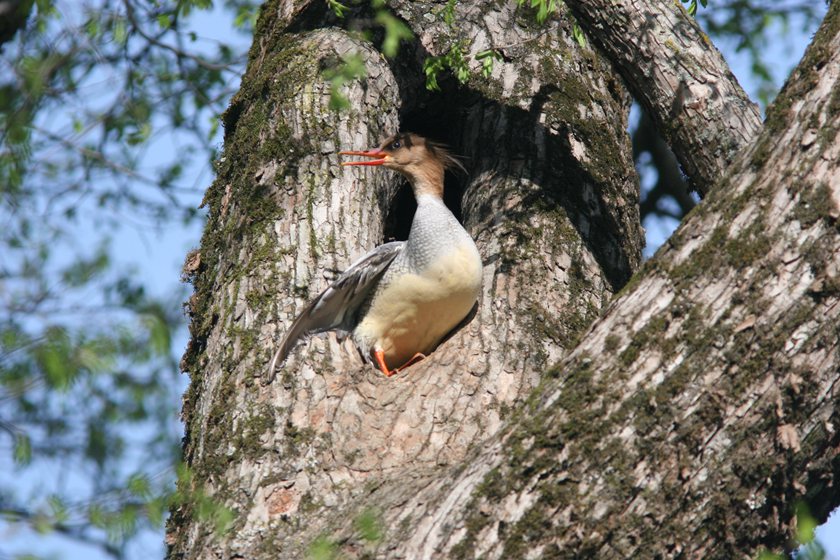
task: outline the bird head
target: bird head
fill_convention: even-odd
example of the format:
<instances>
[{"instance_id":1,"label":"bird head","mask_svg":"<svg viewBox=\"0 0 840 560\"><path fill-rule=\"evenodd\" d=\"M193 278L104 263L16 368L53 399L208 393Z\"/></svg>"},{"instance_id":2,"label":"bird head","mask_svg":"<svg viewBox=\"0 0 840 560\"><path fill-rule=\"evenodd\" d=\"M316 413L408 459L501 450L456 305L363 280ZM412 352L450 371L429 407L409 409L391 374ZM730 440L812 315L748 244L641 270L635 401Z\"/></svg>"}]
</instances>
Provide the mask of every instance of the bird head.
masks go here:
<instances>
[{"instance_id":1,"label":"bird head","mask_svg":"<svg viewBox=\"0 0 840 560\"><path fill-rule=\"evenodd\" d=\"M371 159L360 161L342 161L341 166L363 165L368 166L382 166L399 172L408 178L417 193L426 191L442 193L444 171L448 168L464 170L463 165L451 155L444 145L431 141L412 133L401 133L389 137L377 148L361 151L341 151L339 155L353 155Z\"/></svg>"}]
</instances>

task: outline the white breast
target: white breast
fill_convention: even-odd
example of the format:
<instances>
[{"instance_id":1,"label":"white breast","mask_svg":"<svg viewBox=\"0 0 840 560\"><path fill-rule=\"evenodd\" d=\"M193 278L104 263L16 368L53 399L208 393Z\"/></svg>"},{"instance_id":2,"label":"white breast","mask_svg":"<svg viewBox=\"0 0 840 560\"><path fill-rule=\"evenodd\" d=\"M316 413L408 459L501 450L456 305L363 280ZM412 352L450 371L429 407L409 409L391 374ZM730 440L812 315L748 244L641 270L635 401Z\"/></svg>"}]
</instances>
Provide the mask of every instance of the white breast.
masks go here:
<instances>
[{"instance_id":1,"label":"white breast","mask_svg":"<svg viewBox=\"0 0 840 560\"><path fill-rule=\"evenodd\" d=\"M368 311L354 332L354 338L363 340L367 346L384 352L387 366L393 369L401 366L418 353L428 354L469 312L480 295L482 268L481 260L474 243L468 238L439 256L419 273L408 272L394 277L383 290L377 293Z\"/></svg>"}]
</instances>

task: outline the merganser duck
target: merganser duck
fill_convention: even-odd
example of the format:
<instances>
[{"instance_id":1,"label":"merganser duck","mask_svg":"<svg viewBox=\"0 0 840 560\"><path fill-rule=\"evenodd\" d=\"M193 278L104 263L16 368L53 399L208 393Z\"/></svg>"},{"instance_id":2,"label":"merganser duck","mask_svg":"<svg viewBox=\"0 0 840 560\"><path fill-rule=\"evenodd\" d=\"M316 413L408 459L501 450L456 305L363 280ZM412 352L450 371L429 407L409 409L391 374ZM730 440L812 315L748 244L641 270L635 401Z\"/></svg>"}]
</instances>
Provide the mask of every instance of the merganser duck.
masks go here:
<instances>
[{"instance_id":1,"label":"merganser duck","mask_svg":"<svg viewBox=\"0 0 840 560\"><path fill-rule=\"evenodd\" d=\"M408 179L418 205L407 240L390 242L375 248L354 263L298 315L270 362L268 378L272 379L276 366L284 361L299 338L310 334L332 330L349 333L363 357L373 362L388 377L425 357L468 315L477 302L481 290L482 261L474 241L443 202L444 173L447 168L464 168L443 146L412 133L391 136L378 148L362 151L342 151L340 155L365 157L370 160L341 162L342 166L382 166L400 172Z\"/></svg>"}]
</instances>

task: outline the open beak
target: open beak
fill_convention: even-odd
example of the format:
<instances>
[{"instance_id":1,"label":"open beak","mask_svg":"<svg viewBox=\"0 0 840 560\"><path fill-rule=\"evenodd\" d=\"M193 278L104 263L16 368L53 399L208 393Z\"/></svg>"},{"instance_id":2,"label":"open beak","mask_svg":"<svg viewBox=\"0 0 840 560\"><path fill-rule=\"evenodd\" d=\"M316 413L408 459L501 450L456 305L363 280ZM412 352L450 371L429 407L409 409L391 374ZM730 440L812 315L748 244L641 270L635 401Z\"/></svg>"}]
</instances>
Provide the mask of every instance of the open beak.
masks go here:
<instances>
[{"instance_id":1,"label":"open beak","mask_svg":"<svg viewBox=\"0 0 840 560\"><path fill-rule=\"evenodd\" d=\"M365 151L343 151L339 152L339 155L350 155L368 158L375 158L368 161L355 161L341 162L341 166L363 165L368 166L382 165L387 162L388 157L387 153L377 148Z\"/></svg>"}]
</instances>

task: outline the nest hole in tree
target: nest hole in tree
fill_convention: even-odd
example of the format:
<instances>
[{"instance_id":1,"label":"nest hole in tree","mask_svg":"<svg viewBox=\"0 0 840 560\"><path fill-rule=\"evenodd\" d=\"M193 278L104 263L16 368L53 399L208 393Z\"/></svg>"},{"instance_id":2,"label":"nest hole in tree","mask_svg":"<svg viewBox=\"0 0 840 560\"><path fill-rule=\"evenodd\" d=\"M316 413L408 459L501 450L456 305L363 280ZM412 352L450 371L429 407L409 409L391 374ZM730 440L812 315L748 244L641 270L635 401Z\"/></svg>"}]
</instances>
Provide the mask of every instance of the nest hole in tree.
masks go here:
<instances>
[{"instance_id":1,"label":"nest hole in tree","mask_svg":"<svg viewBox=\"0 0 840 560\"><path fill-rule=\"evenodd\" d=\"M463 107L461 96L447 88L441 92L429 92L410 109L403 109L400 114L401 132L413 132L431 140L445 144L454 156L459 157L465 167L469 169L469 162L459 156L462 152L458 132L460 128L459 123L463 121ZM416 202L408 182L403 178L394 198L385 208L384 231L384 241L407 239L416 207ZM462 200L468 176L460 170L447 170L444 181L444 202L462 224Z\"/></svg>"}]
</instances>

